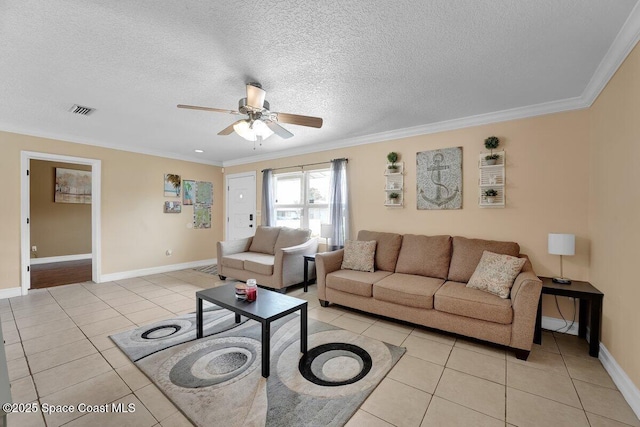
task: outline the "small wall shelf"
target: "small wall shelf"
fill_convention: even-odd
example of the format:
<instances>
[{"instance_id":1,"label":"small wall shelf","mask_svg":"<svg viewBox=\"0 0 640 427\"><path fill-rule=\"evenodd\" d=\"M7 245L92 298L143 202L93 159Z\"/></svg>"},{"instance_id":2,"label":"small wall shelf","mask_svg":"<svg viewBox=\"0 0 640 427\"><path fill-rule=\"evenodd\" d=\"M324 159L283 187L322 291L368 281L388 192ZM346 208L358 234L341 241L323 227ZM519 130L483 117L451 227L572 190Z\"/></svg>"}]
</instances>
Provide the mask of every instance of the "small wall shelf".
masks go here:
<instances>
[{"instance_id":1,"label":"small wall shelf","mask_svg":"<svg viewBox=\"0 0 640 427\"><path fill-rule=\"evenodd\" d=\"M493 153L499 155L499 157L494 165L487 164L486 156L490 153L482 153L479 157L479 206L482 208L504 208L506 204L505 185L505 173L506 155L504 150L503 151ZM484 195L485 191L493 188L497 193L492 202Z\"/></svg>"},{"instance_id":2,"label":"small wall shelf","mask_svg":"<svg viewBox=\"0 0 640 427\"><path fill-rule=\"evenodd\" d=\"M395 165L399 167L396 171L388 168L392 163L387 163L384 175L385 175L385 200L384 205L388 207L403 207L404 172L404 162L396 162ZM395 201L388 196L393 193L396 193L400 195Z\"/></svg>"}]
</instances>

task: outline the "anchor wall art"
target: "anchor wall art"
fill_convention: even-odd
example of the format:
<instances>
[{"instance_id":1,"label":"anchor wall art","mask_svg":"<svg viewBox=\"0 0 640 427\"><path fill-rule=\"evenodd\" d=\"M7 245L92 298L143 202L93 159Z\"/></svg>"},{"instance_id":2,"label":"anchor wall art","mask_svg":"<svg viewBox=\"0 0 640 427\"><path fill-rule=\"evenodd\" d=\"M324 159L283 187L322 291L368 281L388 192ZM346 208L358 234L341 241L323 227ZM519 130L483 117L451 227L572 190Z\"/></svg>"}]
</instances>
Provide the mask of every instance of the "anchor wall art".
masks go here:
<instances>
[{"instance_id":1,"label":"anchor wall art","mask_svg":"<svg viewBox=\"0 0 640 427\"><path fill-rule=\"evenodd\" d=\"M462 147L455 147L443 149L418 152L416 157L417 167L417 209L422 210L462 209Z\"/></svg>"}]
</instances>

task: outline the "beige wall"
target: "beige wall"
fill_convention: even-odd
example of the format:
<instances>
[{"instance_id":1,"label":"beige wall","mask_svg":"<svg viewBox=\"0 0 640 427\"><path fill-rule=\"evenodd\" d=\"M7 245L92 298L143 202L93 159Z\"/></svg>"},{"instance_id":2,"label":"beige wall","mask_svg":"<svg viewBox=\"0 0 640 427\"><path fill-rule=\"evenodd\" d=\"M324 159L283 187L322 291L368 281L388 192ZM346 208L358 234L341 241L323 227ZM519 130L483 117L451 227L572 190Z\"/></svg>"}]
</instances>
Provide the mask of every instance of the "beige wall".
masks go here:
<instances>
[{"instance_id":1,"label":"beige wall","mask_svg":"<svg viewBox=\"0 0 640 427\"><path fill-rule=\"evenodd\" d=\"M55 168L63 168L90 171L92 166L36 160L30 160L30 206L31 246L37 246L37 258L82 254L92 253L91 238L91 204L59 203L54 203L55 175Z\"/></svg>"},{"instance_id":2,"label":"beige wall","mask_svg":"<svg viewBox=\"0 0 640 427\"><path fill-rule=\"evenodd\" d=\"M640 138L640 47L636 46L601 94L590 110L590 181L589 232L592 244L591 261L591 281L605 294L602 337L603 343L630 378L640 388L640 308L640 289L637 266L640 229Z\"/></svg>"},{"instance_id":3,"label":"beige wall","mask_svg":"<svg viewBox=\"0 0 640 427\"><path fill-rule=\"evenodd\" d=\"M258 174L257 188L261 188L261 170L268 167L278 167L323 161L344 156L349 159L348 176L350 183L352 215L352 238L360 229L368 229L421 234L448 234L491 239L516 241L531 258L537 273L541 275L559 274L559 258L547 254L547 233L552 232L576 233L577 255L565 258L565 275L582 280L588 278L589 260L587 213L588 187L588 141L587 110L570 112L397 140L225 168L227 174L255 170ZM416 210L416 152L456 146L463 146L463 210ZM505 209L481 209L478 205L478 155L484 151L483 140L490 135L498 136L507 155L507 205ZM405 207L401 209L384 207L384 174L386 154L391 151L397 151L405 165ZM261 203L258 190L258 210ZM278 144L277 137L270 143Z\"/></svg>"},{"instance_id":4,"label":"beige wall","mask_svg":"<svg viewBox=\"0 0 640 427\"><path fill-rule=\"evenodd\" d=\"M221 208L222 180L221 169L213 166L48 139L10 133L0 132L0 145L2 152L0 159L0 179L6 183L3 194L5 202L0 212L0 268L0 289L20 286L20 151L23 150L97 159L102 160L102 246L102 273L106 274L214 258L216 254L215 244L222 236L222 212ZM182 214L163 214L163 203L167 200L178 200L163 197L163 176L166 172L179 174L185 179L212 181L214 186L213 228L197 230L186 227L192 221L193 207L183 207ZM166 249L173 249L173 256L165 257Z\"/></svg>"}]
</instances>

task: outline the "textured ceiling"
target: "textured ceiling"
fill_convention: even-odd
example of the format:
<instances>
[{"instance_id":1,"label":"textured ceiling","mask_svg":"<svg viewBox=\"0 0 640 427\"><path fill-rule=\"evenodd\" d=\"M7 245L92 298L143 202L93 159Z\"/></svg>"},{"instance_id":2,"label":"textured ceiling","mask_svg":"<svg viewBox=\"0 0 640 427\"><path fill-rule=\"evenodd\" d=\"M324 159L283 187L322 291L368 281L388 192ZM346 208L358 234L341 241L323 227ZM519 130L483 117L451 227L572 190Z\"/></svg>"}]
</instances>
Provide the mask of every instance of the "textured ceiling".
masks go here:
<instances>
[{"instance_id":1,"label":"textured ceiling","mask_svg":"<svg viewBox=\"0 0 640 427\"><path fill-rule=\"evenodd\" d=\"M582 96L637 2L633 0L552 0L518 1L509 0L319 1L200 1L0 0L0 129L226 165L255 156L270 156L321 149L349 139ZM254 152L253 145L234 134L222 137L215 134L236 119L230 115L176 109L180 103L235 109L248 81L262 82L273 111L318 116L325 120L321 130L285 124L296 136L285 141L274 135ZM96 108L96 112L87 117L72 115L67 111L74 103ZM200 156L193 152L198 148L205 150Z\"/></svg>"}]
</instances>

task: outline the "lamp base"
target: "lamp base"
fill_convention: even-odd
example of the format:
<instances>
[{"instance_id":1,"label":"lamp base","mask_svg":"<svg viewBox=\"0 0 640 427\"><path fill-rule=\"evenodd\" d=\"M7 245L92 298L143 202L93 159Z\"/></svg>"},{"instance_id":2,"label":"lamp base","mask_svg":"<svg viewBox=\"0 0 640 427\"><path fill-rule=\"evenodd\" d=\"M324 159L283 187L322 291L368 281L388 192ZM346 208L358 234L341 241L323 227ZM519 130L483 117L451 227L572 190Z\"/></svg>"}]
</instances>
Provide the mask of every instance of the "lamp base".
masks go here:
<instances>
[{"instance_id":1,"label":"lamp base","mask_svg":"<svg viewBox=\"0 0 640 427\"><path fill-rule=\"evenodd\" d=\"M573 282L569 279L560 277L555 277L551 279L553 283L562 284L570 284Z\"/></svg>"}]
</instances>

